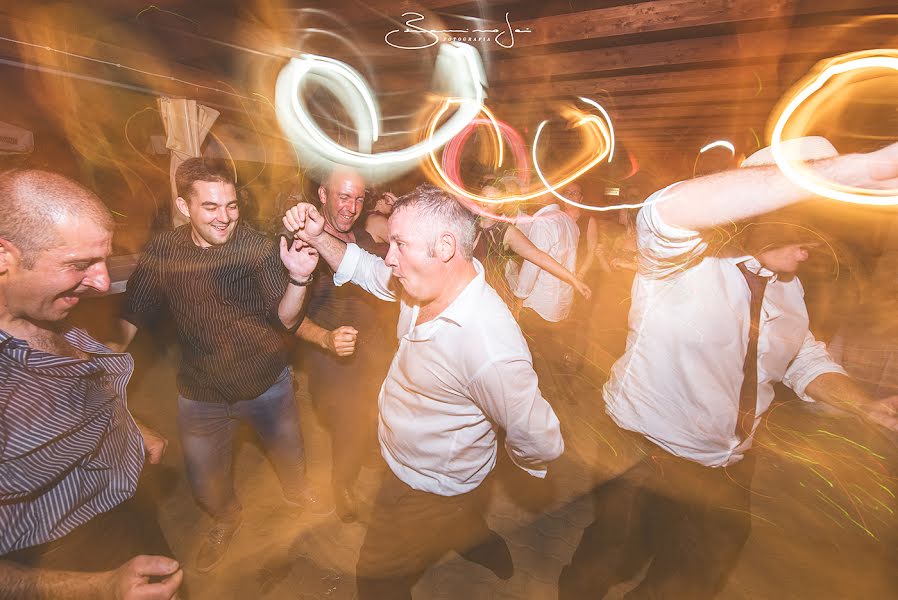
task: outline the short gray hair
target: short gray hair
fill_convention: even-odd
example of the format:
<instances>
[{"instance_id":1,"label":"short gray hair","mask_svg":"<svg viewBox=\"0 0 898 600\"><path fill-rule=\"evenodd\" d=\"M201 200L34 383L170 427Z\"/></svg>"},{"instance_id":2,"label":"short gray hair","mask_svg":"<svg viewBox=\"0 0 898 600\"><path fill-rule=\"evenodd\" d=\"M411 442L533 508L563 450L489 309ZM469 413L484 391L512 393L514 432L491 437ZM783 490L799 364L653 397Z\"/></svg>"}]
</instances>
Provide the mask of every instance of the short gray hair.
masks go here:
<instances>
[{"instance_id":1,"label":"short gray hair","mask_svg":"<svg viewBox=\"0 0 898 600\"><path fill-rule=\"evenodd\" d=\"M57 227L67 214L84 216L110 232L114 231L114 220L109 210L94 193L72 180L53 172L31 169L16 169L0 173L0 236L15 245L21 251L23 268L31 269L39 252L51 247L56 243Z\"/></svg>"},{"instance_id":2,"label":"short gray hair","mask_svg":"<svg viewBox=\"0 0 898 600\"><path fill-rule=\"evenodd\" d=\"M414 190L400 197L394 205L393 215L407 208L415 208L432 233L431 248L435 243L439 231L450 231L455 237L463 257L467 260L472 259L474 242L476 231L476 217L453 196L436 186L429 184L421 184Z\"/></svg>"}]
</instances>

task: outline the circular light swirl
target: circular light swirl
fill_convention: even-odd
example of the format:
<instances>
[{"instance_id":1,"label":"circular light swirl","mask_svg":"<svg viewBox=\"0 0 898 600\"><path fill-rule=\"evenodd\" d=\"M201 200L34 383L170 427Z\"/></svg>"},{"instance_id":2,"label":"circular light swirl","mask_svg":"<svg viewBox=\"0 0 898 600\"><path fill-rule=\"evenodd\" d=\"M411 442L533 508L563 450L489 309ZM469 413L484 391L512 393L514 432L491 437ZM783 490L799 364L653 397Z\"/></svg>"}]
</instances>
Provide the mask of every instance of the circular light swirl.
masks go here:
<instances>
[{"instance_id":1,"label":"circular light swirl","mask_svg":"<svg viewBox=\"0 0 898 600\"><path fill-rule=\"evenodd\" d=\"M871 55L832 64L810 80L787 104L778 118L772 133L771 150L776 163L787 178L810 193L827 198L848 203L885 206L898 204L898 189L884 190L875 190L849 186L828 181L799 166L797 162L793 162L782 147L782 137L786 124L794 113L810 96L819 91L828 80L835 76L864 69L883 68L898 71L898 57L893 56ZM861 53L855 53L847 56L856 56Z\"/></svg>"},{"instance_id":2,"label":"circular light swirl","mask_svg":"<svg viewBox=\"0 0 898 600\"><path fill-rule=\"evenodd\" d=\"M429 153L431 166L442 182L446 186L455 194L478 203L493 204L503 204L509 202L524 202L538 198L548 191L568 202L575 203L557 194L554 189L564 187L607 158L613 149L613 130L610 125L610 119L604 120L587 113L574 124L574 128L586 125L592 126L589 131L595 141L604 140L604 143L597 144L597 151L595 156L554 185L549 184L540 171L535 158L535 152L541 130L549 121L542 121L534 139L534 167L545 187L526 193L501 197L489 197L472 193L464 189L449 176L438 161L434 152ZM453 100L449 99L432 117L428 129L428 136L432 135L436 125ZM604 208L576 204L591 210L609 210L614 207ZM625 205L629 208L638 205ZM501 135L498 142L501 144Z\"/></svg>"},{"instance_id":3,"label":"circular light swirl","mask_svg":"<svg viewBox=\"0 0 898 600\"><path fill-rule=\"evenodd\" d=\"M479 54L471 45L448 43L441 45L435 64L435 78L445 82L451 102L444 103L443 114L449 104L458 104L458 110L437 130L435 125L426 139L401 150L372 153L372 146L379 136L380 115L372 90L360 74L344 63L325 57L305 54L291 60L278 75L275 93L275 107L279 124L294 147L301 163L326 168L344 166L358 169L372 184L387 180L416 166L422 158L445 144L467 126L481 111L486 95L486 80ZM311 82L324 86L343 104L357 132L360 151L352 150L334 141L323 131L309 114L302 99L303 87Z\"/></svg>"},{"instance_id":4,"label":"circular light swirl","mask_svg":"<svg viewBox=\"0 0 898 600\"><path fill-rule=\"evenodd\" d=\"M494 145L495 168L499 170L504 158L502 140L509 144L514 160L514 167L520 171L519 179L525 188L529 183L530 173L528 155L524 141L520 134L509 124L489 118L477 118L447 144L444 148L442 158L442 166L448 177L458 185L462 185L462 180L460 172L460 156L475 127L489 125L498 130L496 137L498 143Z\"/></svg>"},{"instance_id":5,"label":"circular light swirl","mask_svg":"<svg viewBox=\"0 0 898 600\"><path fill-rule=\"evenodd\" d=\"M579 203L564 196L557 191L578 177L588 169L581 171L572 179L568 179L553 186L548 182L539 166L536 153L539 136L547 122L543 121L539 126L535 135L532 151L532 157L534 168L539 178L548 191L557 198L572 205L588 210L601 211L614 210L620 208L633 208L640 205L618 205L601 207ZM607 111L599 104L593 100L583 97L578 97L581 101L597 109L605 117L603 121L590 114L577 123L577 127L588 119L594 120L604 141L603 148L608 149L602 156L590 163L589 169L596 165L607 157L609 164L613 159L615 144L615 134L612 121Z\"/></svg>"}]
</instances>

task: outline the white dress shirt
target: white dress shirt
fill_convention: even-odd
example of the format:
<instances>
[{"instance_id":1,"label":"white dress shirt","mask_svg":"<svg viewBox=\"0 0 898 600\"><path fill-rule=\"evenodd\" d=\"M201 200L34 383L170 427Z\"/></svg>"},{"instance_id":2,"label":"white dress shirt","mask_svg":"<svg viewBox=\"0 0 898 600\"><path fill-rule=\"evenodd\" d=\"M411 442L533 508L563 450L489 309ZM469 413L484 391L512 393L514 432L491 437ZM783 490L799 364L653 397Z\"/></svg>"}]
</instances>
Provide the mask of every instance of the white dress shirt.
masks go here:
<instances>
[{"instance_id":1,"label":"white dress shirt","mask_svg":"<svg viewBox=\"0 0 898 600\"><path fill-rule=\"evenodd\" d=\"M446 496L458 495L475 489L493 469L497 455L496 430L500 427L506 431L506 449L516 464L533 475L544 478L547 462L559 457L564 447L557 416L540 392L529 349L518 326L504 302L485 281L482 265L474 260L477 275L442 313L433 319L416 326L419 307L402 294L398 327L399 347L380 391L378 436L383 457L397 477L414 489ZM390 286L391 271L381 259L350 243L333 279L338 286L350 280L385 301L398 299Z\"/></svg>"},{"instance_id":2,"label":"white dress shirt","mask_svg":"<svg viewBox=\"0 0 898 600\"><path fill-rule=\"evenodd\" d=\"M737 264L744 262L750 271L769 278L762 305L758 349L758 386L755 428L774 398L773 384L782 381L805 401L811 401L804 391L809 383L824 372L845 373L809 331L803 289L797 277L781 280L750 256L726 257L705 255L708 245L697 232L671 226L661 220L656 204L663 191L655 193L637 217L637 238L640 266L633 284L627 350L615 364L604 390L607 412L622 428L637 432L673 454L709 466L723 466L737 462L751 446L752 438L740 441L735 432L750 324L749 313L750 290Z\"/></svg>"},{"instance_id":3,"label":"white dress shirt","mask_svg":"<svg viewBox=\"0 0 898 600\"><path fill-rule=\"evenodd\" d=\"M524 261L517 280L517 285L514 292L517 297L524 299L523 306L533 309L546 321L557 322L564 320L570 313L573 302L573 287L528 261ZM545 207L535 213L527 235L533 244L552 257L572 273L575 269L579 231L575 221L561 210L556 203Z\"/></svg>"}]
</instances>

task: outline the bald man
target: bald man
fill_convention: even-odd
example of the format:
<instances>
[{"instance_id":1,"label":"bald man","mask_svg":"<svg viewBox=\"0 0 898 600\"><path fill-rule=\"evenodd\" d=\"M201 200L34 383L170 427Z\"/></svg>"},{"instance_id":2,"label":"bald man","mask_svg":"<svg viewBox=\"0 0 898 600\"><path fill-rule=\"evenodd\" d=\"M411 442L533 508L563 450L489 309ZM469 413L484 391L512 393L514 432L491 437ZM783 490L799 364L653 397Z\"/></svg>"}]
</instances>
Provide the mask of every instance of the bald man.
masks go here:
<instances>
[{"instance_id":1,"label":"bald man","mask_svg":"<svg viewBox=\"0 0 898 600\"><path fill-rule=\"evenodd\" d=\"M332 486L336 511L343 521L350 522L357 518L357 505L354 493L354 485L366 454L374 451L377 397L380 385L389 367L390 347L383 341L390 338L382 328L376 300L358 288L351 286L334 286L334 270L321 260L311 290L307 315L298 331L298 336L315 345L304 354L313 402L331 436L332 462ZM359 222L365 198L365 182L357 172L341 168L328 174L321 183L318 190L326 231L346 243L354 243L372 254L384 257L389 244L379 244Z\"/></svg>"},{"instance_id":2,"label":"bald man","mask_svg":"<svg viewBox=\"0 0 898 600\"><path fill-rule=\"evenodd\" d=\"M165 439L134 421L126 406L125 387L134 368L130 355L114 353L81 330L67 326L64 319L86 294L107 292L110 283L105 261L110 251L114 224L109 211L93 193L60 175L44 171L18 170L0 174L0 451L0 597L74 597L167 599L174 596L183 578L177 561L156 554L171 555L153 514L135 495L145 458L152 464L161 461Z\"/></svg>"}]
</instances>

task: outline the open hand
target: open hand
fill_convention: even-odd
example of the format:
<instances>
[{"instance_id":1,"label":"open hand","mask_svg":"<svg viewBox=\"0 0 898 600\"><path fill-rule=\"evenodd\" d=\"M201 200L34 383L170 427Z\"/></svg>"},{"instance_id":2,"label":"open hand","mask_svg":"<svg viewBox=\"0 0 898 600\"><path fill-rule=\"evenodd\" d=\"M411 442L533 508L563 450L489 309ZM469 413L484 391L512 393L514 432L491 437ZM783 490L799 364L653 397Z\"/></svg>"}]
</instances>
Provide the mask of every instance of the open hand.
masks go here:
<instances>
[{"instance_id":1,"label":"open hand","mask_svg":"<svg viewBox=\"0 0 898 600\"><path fill-rule=\"evenodd\" d=\"M282 262L292 278L300 280L306 279L311 275L318 263L318 252L311 246L299 239L291 240L289 248L286 238L280 237L280 254Z\"/></svg>"}]
</instances>

